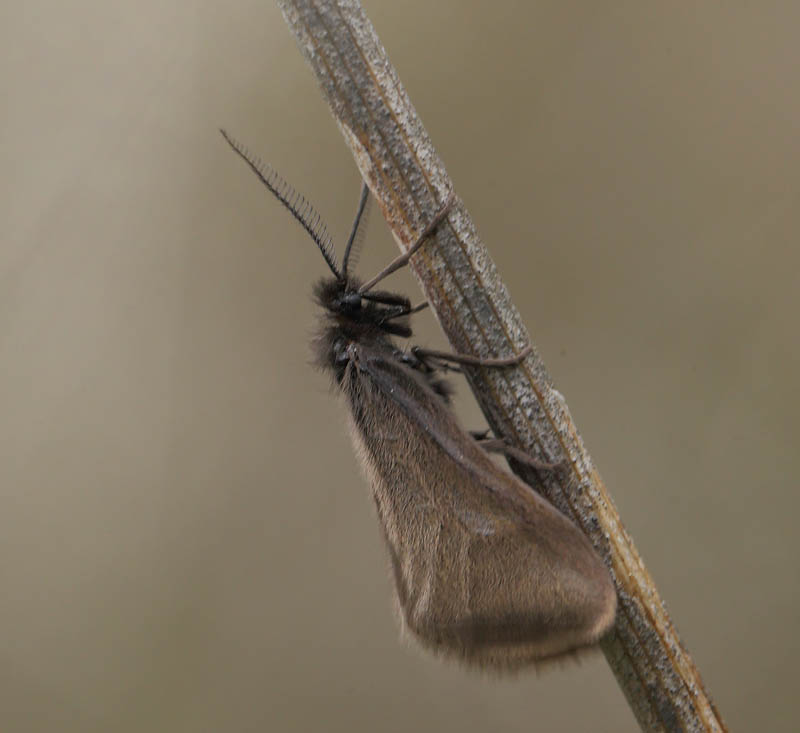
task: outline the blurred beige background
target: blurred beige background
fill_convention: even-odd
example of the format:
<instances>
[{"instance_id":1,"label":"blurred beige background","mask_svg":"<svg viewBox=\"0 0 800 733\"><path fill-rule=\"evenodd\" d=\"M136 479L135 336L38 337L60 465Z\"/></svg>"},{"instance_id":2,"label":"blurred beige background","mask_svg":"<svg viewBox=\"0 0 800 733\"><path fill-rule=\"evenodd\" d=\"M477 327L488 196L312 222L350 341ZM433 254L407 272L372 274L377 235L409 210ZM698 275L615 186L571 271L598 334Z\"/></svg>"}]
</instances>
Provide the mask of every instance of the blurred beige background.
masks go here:
<instances>
[{"instance_id":1,"label":"blurred beige background","mask_svg":"<svg viewBox=\"0 0 800 733\"><path fill-rule=\"evenodd\" d=\"M122 2L33 0L0 8L0 588L0 728L4 731L618 731L637 727L603 659L499 682L442 663L398 641L386 565L373 510L325 379L308 367L307 338L315 322L308 286L326 267L313 246L227 148L215 129L224 124L307 194L343 240L360 185L355 166L277 9L271 2ZM366 8L532 332L713 696L732 730L795 730L798 639L798 314L800 306L800 97L797 2L715 4L403 2L368 0ZM376 215L360 270L369 274L396 253L391 239ZM459 384L459 411L471 428L484 425L465 385ZM444 345L430 314L417 318L421 343ZM392 284L419 293L405 273Z\"/></svg>"}]
</instances>

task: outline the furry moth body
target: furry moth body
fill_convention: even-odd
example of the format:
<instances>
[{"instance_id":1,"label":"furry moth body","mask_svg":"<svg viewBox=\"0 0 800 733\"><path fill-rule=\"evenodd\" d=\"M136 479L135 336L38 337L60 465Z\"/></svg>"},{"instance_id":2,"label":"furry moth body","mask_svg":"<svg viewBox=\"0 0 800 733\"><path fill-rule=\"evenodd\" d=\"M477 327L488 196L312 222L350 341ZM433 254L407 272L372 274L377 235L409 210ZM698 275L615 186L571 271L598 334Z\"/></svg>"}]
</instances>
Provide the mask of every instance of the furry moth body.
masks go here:
<instances>
[{"instance_id":1,"label":"furry moth body","mask_svg":"<svg viewBox=\"0 0 800 733\"><path fill-rule=\"evenodd\" d=\"M391 337L410 337L409 316L414 310L405 296L369 290L378 280L404 264L446 214L443 208L411 249L364 286L348 274L348 260L363 223L361 216L368 194L365 186L341 268L337 266L330 238L313 209L270 168L258 162L224 132L227 141L316 241L333 275L315 285L314 297L323 310L322 327L313 345L316 365L331 375L347 406L352 440L370 484L391 563L397 600L407 629L427 648L476 666L498 670L512 669L569 653L595 643L613 624L617 597L607 569L587 539L574 524L519 478L500 469L472 435L462 430L449 406L449 386L439 376L441 362L426 359L421 351L400 351ZM495 360L494 367L514 362Z\"/></svg>"}]
</instances>

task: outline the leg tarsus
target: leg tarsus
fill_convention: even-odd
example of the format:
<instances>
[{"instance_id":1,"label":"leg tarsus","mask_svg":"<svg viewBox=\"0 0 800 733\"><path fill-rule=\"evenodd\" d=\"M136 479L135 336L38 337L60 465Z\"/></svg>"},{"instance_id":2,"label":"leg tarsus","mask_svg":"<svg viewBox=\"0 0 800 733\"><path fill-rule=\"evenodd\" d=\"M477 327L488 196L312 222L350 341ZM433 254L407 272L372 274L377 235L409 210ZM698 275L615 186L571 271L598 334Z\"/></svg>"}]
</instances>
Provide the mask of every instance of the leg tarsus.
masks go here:
<instances>
[{"instance_id":1,"label":"leg tarsus","mask_svg":"<svg viewBox=\"0 0 800 733\"><path fill-rule=\"evenodd\" d=\"M552 462L541 461L528 454L524 451L512 445L503 439L480 439L472 433L481 447L488 452L493 453L501 453L518 461L536 469L545 470L554 470L563 464L563 460L554 463Z\"/></svg>"},{"instance_id":2,"label":"leg tarsus","mask_svg":"<svg viewBox=\"0 0 800 733\"><path fill-rule=\"evenodd\" d=\"M411 257L425 242L449 213L455 201L455 196L453 192L450 192L447 200L443 206L438 210L431 221L425 228L411 247L404 253L398 256L374 277L359 288L359 293L364 294L383 279L397 270L407 265Z\"/></svg>"},{"instance_id":3,"label":"leg tarsus","mask_svg":"<svg viewBox=\"0 0 800 733\"><path fill-rule=\"evenodd\" d=\"M414 360L417 364L422 365L432 371L442 371L458 373L463 373L463 370L458 367L452 365L443 360L429 354L421 352L419 347L412 347L407 353L407 361Z\"/></svg>"},{"instance_id":4,"label":"leg tarsus","mask_svg":"<svg viewBox=\"0 0 800 733\"><path fill-rule=\"evenodd\" d=\"M412 352L420 359L430 358L443 361L451 361L459 364L471 366L498 367L506 367L515 366L522 362L532 351L532 346L529 344L518 354L511 357L503 358L482 358L469 355L452 353L426 349L419 347L413 347Z\"/></svg>"},{"instance_id":5,"label":"leg tarsus","mask_svg":"<svg viewBox=\"0 0 800 733\"><path fill-rule=\"evenodd\" d=\"M382 320L389 321L399 317L403 317L420 312L429 306L429 302L425 301L416 306L404 308L393 314L387 316Z\"/></svg>"}]
</instances>

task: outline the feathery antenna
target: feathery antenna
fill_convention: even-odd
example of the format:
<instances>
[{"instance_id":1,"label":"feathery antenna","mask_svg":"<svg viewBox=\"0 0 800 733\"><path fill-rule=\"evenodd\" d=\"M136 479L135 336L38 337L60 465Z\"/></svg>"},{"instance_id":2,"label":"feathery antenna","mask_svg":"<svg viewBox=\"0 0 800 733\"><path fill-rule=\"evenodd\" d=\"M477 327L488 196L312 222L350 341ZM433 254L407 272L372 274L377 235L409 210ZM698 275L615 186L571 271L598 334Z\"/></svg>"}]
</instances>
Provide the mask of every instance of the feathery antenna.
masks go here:
<instances>
[{"instance_id":1,"label":"feathery antenna","mask_svg":"<svg viewBox=\"0 0 800 733\"><path fill-rule=\"evenodd\" d=\"M264 184L302 226L318 246L326 262L333 273L338 279L344 279L337 267L332 240L322 219L310 203L271 167L252 154L240 143L231 137L225 130L220 128L220 132L231 147L247 164Z\"/></svg>"}]
</instances>

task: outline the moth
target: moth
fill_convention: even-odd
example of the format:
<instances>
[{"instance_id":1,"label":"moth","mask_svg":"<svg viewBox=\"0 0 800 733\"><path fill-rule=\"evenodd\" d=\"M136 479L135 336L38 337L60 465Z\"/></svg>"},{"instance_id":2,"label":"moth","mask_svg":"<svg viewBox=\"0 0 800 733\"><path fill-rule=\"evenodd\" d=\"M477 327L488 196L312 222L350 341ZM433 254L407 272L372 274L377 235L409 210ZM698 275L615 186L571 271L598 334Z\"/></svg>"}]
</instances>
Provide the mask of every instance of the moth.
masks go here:
<instances>
[{"instance_id":1,"label":"moth","mask_svg":"<svg viewBox=\"0 0 800 733\"><path fill-rule=\"evenodd\" d=\"M460 427L450 407L451 388L442 375L450 363L496 368L517 364L530 350L505 359L486 360L417 348L402 350L393 339L411 337L409 316L419 310L404 295L373 289L383 278L406 264L448 215L449 205L445 204L421 233L413 246L369 281L361 282L349 272L359 240L369 191L363 184L357 212L340 267L325 225L307 201L270 168L222 131L226 141L314 240L332 274L315 283L314 296L322 311L320 330L313 343L314 363L331 376L345 403L354 448L369 481L390 560L397 600L405 626L424 647L474 666L502 672L563 655L595 643L614 623L617 596L607 568L588 540L573 523L523 481L495 464L487 449L503 448L502 441L484 441Z\"/></svg>"}]
</instances>

